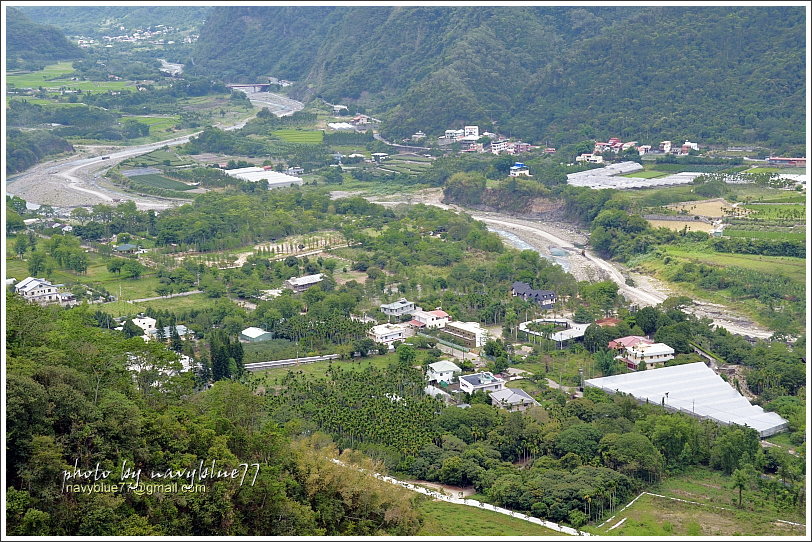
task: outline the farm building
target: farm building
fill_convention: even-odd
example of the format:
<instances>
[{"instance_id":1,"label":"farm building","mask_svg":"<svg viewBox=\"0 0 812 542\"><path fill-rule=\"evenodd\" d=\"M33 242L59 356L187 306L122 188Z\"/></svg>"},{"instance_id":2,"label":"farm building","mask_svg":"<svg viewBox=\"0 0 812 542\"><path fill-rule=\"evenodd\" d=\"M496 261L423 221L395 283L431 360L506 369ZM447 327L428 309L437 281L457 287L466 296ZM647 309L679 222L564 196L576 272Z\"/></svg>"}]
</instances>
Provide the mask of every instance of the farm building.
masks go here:
<instances>
[{"instance_id":1,"label":"farm building","mask_svg":"<svg viewBox=\"0 0 812 542\"><path fill-rule=\"evenodd\" d=\"M638 401L659 404L672 411L677 411L703 419L711 419L723 425L735 424L756 429L762 439L787 429L788 422L776 413L766 412L759 406L754 406L735 389L702 362L687 364L601 378L585 380L585 386L598 388L608 393L622 393L631 395Z\"/></svg>"},{"instance_id":2,"label":"farm building","mask_svg":"<svg viewBox=\"0 0 812 542\"><path fill-rule=\"evenodd\" d=\"M284 287L294 291L296 293L304 291L323 280L323 274L319 273L319 274L308 275L301 277L294 277L284 281Z\"/></svg>"},{"instance_id":3,"label":"farm building","mask_svg":"<svg viewBox=\"0 0 812 542\"><path fill-rule=\"evenodd\" d=\"M257 182L263 179L268 181L268 189L304 184L301 178L269 170L256 166L251 167L240 168L223 171L229 175L250 182Z\"/></svg>"},{"instance_id":4,"label":"farm building","mask_svg":"<svg viewBox=\"0 0 812 542\"><path fill-rule=\"evenodd\" d=\"M264 330L260 328L254 327L248 327L240 332L239 339L241 341L252 343L253 342L259 342L271 339L273 338L273 333Z\"/></svg>"}]
</instances>

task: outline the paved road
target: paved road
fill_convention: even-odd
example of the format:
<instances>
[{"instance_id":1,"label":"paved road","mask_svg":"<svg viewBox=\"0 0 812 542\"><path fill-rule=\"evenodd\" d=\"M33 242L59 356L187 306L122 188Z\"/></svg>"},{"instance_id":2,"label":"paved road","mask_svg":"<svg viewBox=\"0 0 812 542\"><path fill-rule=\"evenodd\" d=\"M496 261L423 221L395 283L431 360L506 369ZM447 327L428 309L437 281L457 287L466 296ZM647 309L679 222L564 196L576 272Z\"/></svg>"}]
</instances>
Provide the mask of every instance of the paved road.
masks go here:
<instances>
[{"instance_id":1,"label":"paved road","mask_svg":"<svg viewBox=\"0 0 812 542\"><path fill-rule=\"evenodd\" d=\"M533 523L558 532L565 534L577 536L593 536L589 533L585 532L566 526L544 520L518 512L479 501L471 499L452 497L439 492L403 481L384 475L349 465L332 457L331 462L369 474L383 481L400 486L406 489L428 495L436 500L440 500L455 504L463 505L488 510Z\"/></svg>"},{"instance_id":2,"label":"paved road","mask_svg":"<svg viewBox=\"0 0 812 542\"><path fill-rule=\"evenodd\" d=\"M627 285L624 275L611 263L588 251L584 251L584 257L597 268L603 271L608 278L617 284L619 293L633 303L643 306L652 306L660 304L668 297L664 294L653 290L646 290L638 287ZM743 323L735 321L733 317L724 317L719 315L717 309L722 307L706 303L696 302L696 307L685 307L685 311L694 314L699 317L710 317L716 326L722 327L735 334L749 336L764 339L771 337L773 333L753 323ZM496 218L490 215L471 213L474 219L493 224L497 224L504 228L522 231L552 242L563 249L581 254L580 249L569 242L543 230L541 225L504 217Z\"/></svg>"},{"instance_id":3,"label":"paved road","mask_svg":"<svg viewBox=\"0 0 812 542\"><path fill-rule=\"evenodd\" d=\"M150 209L158 210L170 208L187 202L188 200L165 198L150 196L138 196L109 187L99 185L94 179L98 170L109 168L128 158L146 153L167 146L177 146L188 142L190 138L199 135L199 131L190 134L153 143L124 148L87 158L66 161L62 159L36 165L27 171L12 177L6 184L7 191L35 204L45 204L57 207L66 207L80 205L91 205L130 200L135 201L138 208L143 210ZM271 93L254 93L247 95L254 105L271 109L277 116L285 116L303 108L305 104L280 95ZM226 131L240 129L257 114L255 113L236 124L220 128ZM83 197L77 198L76 192L82 193ZM37 185L45 188L37 190Z\"/></svg>"}]
</instances>

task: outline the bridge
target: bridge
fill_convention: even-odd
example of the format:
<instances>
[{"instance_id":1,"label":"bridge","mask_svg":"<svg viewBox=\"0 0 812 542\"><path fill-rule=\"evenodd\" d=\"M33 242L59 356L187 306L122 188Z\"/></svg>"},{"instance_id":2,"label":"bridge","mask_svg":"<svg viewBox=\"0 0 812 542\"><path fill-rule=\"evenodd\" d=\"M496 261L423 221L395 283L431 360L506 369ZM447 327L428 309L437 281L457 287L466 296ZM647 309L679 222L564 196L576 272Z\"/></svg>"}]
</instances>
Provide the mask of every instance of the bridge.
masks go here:
<instances>
[{"instance_id":1,"label":"bridge","mask_svg":"<svg viewBox=\"0 0 812 542\"><path fill-rule=\"evenodd\" d=\"M254 84L226 84L226 87L230 88L234 90L239 90L245 92L265 92L269 90L271 85L267 83L256 83Z\"/></svg>"}]
</instances>

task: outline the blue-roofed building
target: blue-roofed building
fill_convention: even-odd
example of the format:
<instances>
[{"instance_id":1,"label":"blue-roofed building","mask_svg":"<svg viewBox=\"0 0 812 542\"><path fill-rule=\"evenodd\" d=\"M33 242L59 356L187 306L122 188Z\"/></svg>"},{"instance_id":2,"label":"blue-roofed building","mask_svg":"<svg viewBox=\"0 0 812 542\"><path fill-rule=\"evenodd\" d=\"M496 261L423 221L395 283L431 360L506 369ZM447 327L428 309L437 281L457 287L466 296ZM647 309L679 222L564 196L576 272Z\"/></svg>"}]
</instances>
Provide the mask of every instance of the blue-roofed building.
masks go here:
<instances>
[{"instance_id":1,"label":"blue-roofed building","mask_svg":"<svg viewBox=\"0 0 812 542\"><path fill-rule=\"evenodd\" d=\"M529 168L523 163L517 162L512 166L510 167L509 174L510 177L528 176L528 177L532 176L529 171Z\"/></svg>"}]
</instances>

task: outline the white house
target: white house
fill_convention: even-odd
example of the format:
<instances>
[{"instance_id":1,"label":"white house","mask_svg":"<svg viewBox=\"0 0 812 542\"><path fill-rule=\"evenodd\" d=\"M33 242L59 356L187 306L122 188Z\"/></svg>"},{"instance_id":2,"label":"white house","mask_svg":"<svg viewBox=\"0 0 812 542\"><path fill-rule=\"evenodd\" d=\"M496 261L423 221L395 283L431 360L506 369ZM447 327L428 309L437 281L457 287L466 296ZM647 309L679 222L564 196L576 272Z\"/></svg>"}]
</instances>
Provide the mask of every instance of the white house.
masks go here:
<instances>
[{"instance_id":1,"label":"white house","mask_svg":"<svg viewBox=\"0 0 812 542\"><path fill-rule=\"evenodd\" d=\"M674 359L674 349L666 344L662 343L649 343L641 342L625 348L625 354L616 358L624 361L629 369L636 370L641 362L645 361L647 369L662 367L666 361Z\"/></svg>"},{"instance_id":2,"label":"white house","mask_svg":"<svg viewBox=\"0 0 812 542\"><path fill-rule=\"evenodd\" d=\"M458 140L462 138L466 135L464 129L459 130L450 130L445 130L445 138L448 140L454 141Z\"/></svg>"},{"instance_id":3,"label":"white house","mask_svg":"<svg viewBox=\"0 0 812 542\"><path fill-rule=\"evenodd\" d=\"M443 329L443 332L462 340L468 348L477 348L483 346L487 340L488 336L488 331L480 326L478 322L448 322Z\"/></svg>"},{"instance_id":4,"label":"white house","mask_svg":"<svg viewBox=\"0 0 812 542\"><path fill-rule=\"evenodd\" d=\"M72 293L60 293L59 288L63 285L59 284L55 285L43 278L28 277L14 285L15 292L28 301L42 305L59 304L65 306L77 303Z\"/></svg>"},{"instance_id":5,"label":"white house","mask_svg":"<svg viewBox=\"0 0 812 542\"><path fill-rule=\"evenodd\" d=\"M414 302L409 301L404 298L400 298L399 300L388 304L381 304L380 307L381 311L388 316L394 316L398 317L402 315L410 314L420 309L416 307Z\"/></svg>"},{"instance_id":6,"label":"white house","mask_svg":"<svg viewBox=\"0 0 812 542\"><path fill-rule=\"evenodd\" d=\"M576 162L601 163L603 163L604 160L602 156L598 154L587 153L583 153L575 158Z\"/></svg>"},{"instance_id":7,"label":"white house","mask_svg":"<svg viewBox=\"0 0 812 542\"><path fill-rule=\"evenodd\" d=\"M501 378L495 377L491 372L483 372L470 375L463 375L459 377L460 390L470 394L479 391L497 391L503 389L505 382Z\"/></svg>"},{"instance_id":8,"label":"white house","mask_svg":"<svg viewBox=\"0 0 812 542\"><path fill-rule=\"evenodd\" d=\"M429 329L436 328L443 328L450 320L449 315L440 309L430 311L418 310L412 313L412 319L409 323L416 328L425 328Z\"/></svg>"},{"instance_id":9,"label":"white house","mask_svg":"<svg viewBox=\"0 0 812 542\"><path fill-rule=\"evenodd\" d=\"M151 331L156 329L156 324L157 320L153 318L146 316L140 316L142 317L133 318L132 320L134 324L143 330L145 334L149 334Z\"/></svg>"},{"instance_id":10,"label":"white house","mask_svg":"<svg viewBox=\"0 0 812 542\"><path fill-rule=\"evenodd\" d=\"M386 344L390 344L395 341L402 340L409 337L414 336L414 328L408 324L390 324L386 323L372 327L368 332L368 336L376 342Z\"/></svg>"},{"instance_id":11,"label":"white house","mask_svg":"<svg viewBox=\"0 0 812 542\"><path fill-rule=\"evenodd\" d=\"M480 137L479 131L479 127L477 126L465 126L464 129L464 136L472 136L478 138Z\"/></svg>"},{"instance_id":12,"label":"white house","mask_svg":"<svg viewBox=\"0 0 812 542\"><path fill-rule=\"evenodd\" d=\"M492 392L490 395L492 405L512 411L522 411L532 406L537 406L540 404L523 390L516 388L504 388L500 390Z\"/></svg>"},{"instance_id":13,"label":"white house","mask_svg":"<svg viewBox=\"0 0 812 542\"><path fill-rule=\"evenodd\" d=\"M283 282L285 287L297 293L306 290L312 286L319 283L323 280L323 274L319 273L320 274L308 275L301 277L293 277Z\"/></svg>"},{"instance_id":14,"label":"white house","mask_svg":"<svg viewBox=\"0 0 812 542\"><path fill-rule=\"evenodd\" d=\"M672 141L661 141L659 147L660 151L661 151L667 154L671 152L672 145Z\"/></svg>"},{"instance_id":15,"label":"white house","mask_svg":"<svg viewBox=\"0 0 812 542\"><path fill-rule=\"evenodd\" d=\"M443 360L428 365L426 376L428 382L445 382L448 384L452 383L456 374L460 374L463 370L451 361Z\"/></svg>"}]
</instances>

